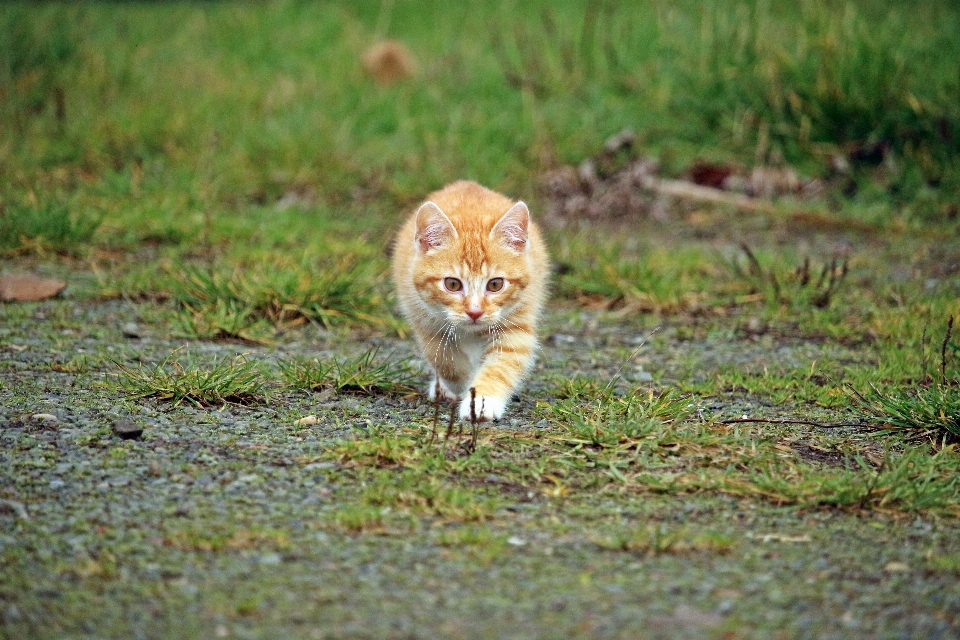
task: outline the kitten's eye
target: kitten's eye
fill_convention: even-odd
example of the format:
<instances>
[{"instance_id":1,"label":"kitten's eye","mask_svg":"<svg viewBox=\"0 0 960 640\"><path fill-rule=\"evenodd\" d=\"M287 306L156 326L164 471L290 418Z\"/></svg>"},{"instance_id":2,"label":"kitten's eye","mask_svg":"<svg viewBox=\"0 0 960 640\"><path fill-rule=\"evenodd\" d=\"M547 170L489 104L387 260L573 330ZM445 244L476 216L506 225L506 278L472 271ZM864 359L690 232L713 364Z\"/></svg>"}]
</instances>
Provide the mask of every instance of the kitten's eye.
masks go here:
<instances>
[{"instance_id":1,"label":"kitten's eye","mask_svg":"<svg viewBox=\"0 0 960 640\"><path fill-rule=\"evenodd\" d=\"M498 292L503 288L504 284L504 278L494 278L489 280L486 287L487 291L492 292Z\"/></svg>"},{"instance_id":2,"label":"kitten's eye","mask_svg":"<svg viewBox=\"0 0 960 640\"><path fill-rule=\"evenodd\" d=\"M462 282L458 278L446 277L443 282L445 287L447 291L452 292L460 292L463 288Z\"/></svg>"}]
</instances>

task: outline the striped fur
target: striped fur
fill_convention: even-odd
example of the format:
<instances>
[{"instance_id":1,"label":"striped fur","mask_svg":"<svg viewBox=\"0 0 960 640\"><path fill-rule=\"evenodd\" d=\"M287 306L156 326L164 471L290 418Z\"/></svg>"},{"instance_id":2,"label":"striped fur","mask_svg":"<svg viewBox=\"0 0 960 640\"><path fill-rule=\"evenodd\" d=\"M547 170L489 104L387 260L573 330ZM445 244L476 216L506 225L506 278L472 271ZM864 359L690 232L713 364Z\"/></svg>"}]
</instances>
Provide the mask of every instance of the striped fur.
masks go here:
<instances>
[{"instance_id":1,"label":"striped fur","mask_svg":"<svg viewBox=\"0 0 960 640\"><path fill-rule=\"evenodd\" d=\"M420 349L438 376L430 386L429 395L433 399L438 379L441 394L449 399L460 399L460 418L470 417L470 387L476 388L475 413L482 420L500 419L511 396L532 367L538 346L535 327L546 296L549 263L544 243L524 203L513 201L474 182L458 181L430 195L399 231L393 253L393 277L402 313L410 324Z\"/></svg>"}]
</instances>

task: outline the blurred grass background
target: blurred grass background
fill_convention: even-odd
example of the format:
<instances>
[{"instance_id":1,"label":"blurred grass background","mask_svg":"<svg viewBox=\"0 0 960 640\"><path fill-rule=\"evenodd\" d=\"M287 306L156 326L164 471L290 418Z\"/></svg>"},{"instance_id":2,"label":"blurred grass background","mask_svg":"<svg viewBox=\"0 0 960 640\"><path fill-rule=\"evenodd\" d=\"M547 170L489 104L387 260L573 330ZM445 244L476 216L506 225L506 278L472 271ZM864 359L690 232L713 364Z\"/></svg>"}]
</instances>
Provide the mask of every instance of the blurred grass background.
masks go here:
<instances>
[{"instance_id":1,"label":"blurred grass background","mask_svg":"<svg viewBox=\"0 0 960 640\"><path fill-rule=\"evenodd\" d=\"M561 0L552 3L407 1L277 2L7 3L0 5L0 250L7 255L79 255L99 278L98 294L173 298L182 306L178 324L192 337L247 336L258 322L390 323L385 287L386 249L398 222L423 195L454 179L469 178L541 206L538 178L547 170L594 155L610 135L627 128L635 130L641 151L658 157L667 176L678 176L696 158L749 165L780 161L811 177L828 175L836 158L851 159L853 187L810 205L896 233L905 228L955 229L960 186L960 7L933 1L788 2L779 0L614 2L607 0ZM632 237L555 232L551 248L572 272L558 279L558 294L619 296L647 309L686 309L714 288L724 296L744 294L743 282L732 286L708 246L662 251L652 261L629 262L649 248ZM418 74L390 85L379 84L363 69L363 52L386 37L405 43L417 61ZM777 269L792 269L803 259L787 250ZM952 308L953 290L938 292L937 310ZM333 278L340 265L362 265Z\"/></svg>"},{"instance_id":2,"label":"blurred grass background","mask_svg":"<svg viewBox=\"0 0 960 640\"><path fill-rule=\"evenodd\" d=\"M0 9L0 196L5 208L24 201L69 201L74 211L95 210L106 213L106 234L117 239L149 233L195 233L206 211L227 211L236 215L279 201L285 194L309 191L318 210L390 211L455 178L469 177L514 194L528 194L538 172L557 163L576 161L596 151L607 136L628 126L638 132L643 147L676 172L695 157L752 161L778 155L811 175L822 173L830 156L858 146L889 145L898 168L883 184L860 190L860 198L890 202L891 216L919 196L935 200L955 199L960 191L960 40L960 8L941 2L652 1L641 3L563 1L550 3L304 2L286 0L261 3L5 3ZM421 71L414 79L381 87L363 72L362 51L382 37L398 38L412 50Z\"/></svg>"}]
</instances>

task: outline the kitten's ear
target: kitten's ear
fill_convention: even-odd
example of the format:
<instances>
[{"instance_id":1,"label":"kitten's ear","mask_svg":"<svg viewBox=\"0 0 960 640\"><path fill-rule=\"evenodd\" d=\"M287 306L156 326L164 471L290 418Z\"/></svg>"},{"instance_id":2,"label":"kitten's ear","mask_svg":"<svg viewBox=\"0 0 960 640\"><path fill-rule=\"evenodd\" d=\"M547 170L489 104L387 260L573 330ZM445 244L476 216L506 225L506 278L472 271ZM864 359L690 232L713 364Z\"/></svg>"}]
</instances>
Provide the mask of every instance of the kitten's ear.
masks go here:
<instances>
[{"instance_id":1,"label":"kitten's ear","mask_svg":"<svg viewBox=\"0 0 960 640\"><path fill-rule=\"evenodd\" d=\"M525 203L521 201L515 204L504 214L491 231L491 237L499 241L509 248L519 253L525 252L528 242L528 230L530 219L530 213Z\"/></svg>"},{"instance_id":2,"label":"kitten's ear","mask_svg":"<svg viewBox=\"0 0 960 640\"><path fill-rule=\"evenodd\" d=\"M434 202L428 201L419 208L416 215L416 242L421 252L425 253L443 246L457 237L457 232L450 220Z\"/></svg>"}]
</instances>

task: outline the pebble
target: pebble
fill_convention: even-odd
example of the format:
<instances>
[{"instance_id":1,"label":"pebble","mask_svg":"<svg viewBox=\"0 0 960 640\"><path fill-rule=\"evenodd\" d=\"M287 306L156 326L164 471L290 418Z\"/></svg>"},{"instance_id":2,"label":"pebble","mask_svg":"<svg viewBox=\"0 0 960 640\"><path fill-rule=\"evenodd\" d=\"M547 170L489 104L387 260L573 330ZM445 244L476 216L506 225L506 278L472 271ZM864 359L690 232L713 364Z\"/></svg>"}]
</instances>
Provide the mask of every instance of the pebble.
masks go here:
<instances>
[{"instance_id":1,"label":"pebble","mask_svg":"<svg viewBox=\"0 0 960 640\"><path fill-rule=\"evenodd\" d=\"M121 330L123 337L131 339L138 339L142 337L142 333L137 324L133 322L128 322L122 326Z\"/></svg>"},{"instance_id":2,"label":"pebble","mask_svg":"<svg viewBox=\"0 0 960 640\"><path fill-rule=\"evenodd\" d=\"M143 427L129 420L118 420L113 423L112 428L113 433L123 439L136 439L140 437L144 431Z\"/></svg>"},{"instance_id":3,"label":"pebble","mask_svg":"<svg viewBox=\"0 0 960 640\"><path fill-rule=\"evenodd\" d=\"M21 614L18 608L15 604L10 604L5 611L4 614L5 621L8 623L12 623L17 622L22 618Z\"/></svg>"},{"instance_id":4,"label":"pebble","mask_svg":"<svg viewBox=\"0 0 960 640\"><path fill-rule=\"evenodd\" d=\"M310 415L296 420L295 423L297 425L315 425L319 423L318 418L314 415Z\"/></svg>"},{"instance_id":5,"label":"pebble","mask_svg":"<svg viewBox=\"0 0 960 640\"><path fill-rule=\"evenodd\" d=\"M526 540L516 536L512 536L507 539L507 543L511 545L518 546L522 546L526 545Z\"/></svg>"},{"instance_id":6,"label":"pebble","mask_svg":"<svg viewBox=\"0 0 960 640\"><path fill-rule=\"evenodd\" d=\"M59 420L57 416L49 413L38 413L33 415L30 417L34 420L46 422L58 422Z\"/></svg>"}]
</instances>

